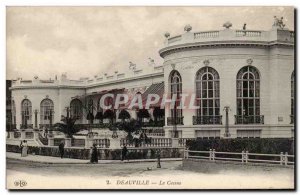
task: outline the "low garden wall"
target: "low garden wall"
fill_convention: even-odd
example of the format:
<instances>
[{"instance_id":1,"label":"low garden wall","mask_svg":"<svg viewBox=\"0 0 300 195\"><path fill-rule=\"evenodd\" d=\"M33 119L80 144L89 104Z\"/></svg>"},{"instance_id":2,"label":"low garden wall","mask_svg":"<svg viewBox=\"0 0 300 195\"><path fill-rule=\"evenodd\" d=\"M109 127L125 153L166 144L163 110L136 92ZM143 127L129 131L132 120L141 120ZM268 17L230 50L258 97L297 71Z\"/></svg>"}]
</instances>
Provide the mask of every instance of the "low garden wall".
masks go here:
<instances>
[{"instance_id":1,"label":"low garden wall","mask_svg":"<svg viewBox=\"0 0 300 195\"><path fill-rule=\"evenodd\" d=\"M128 156L127 154L128 159L152 159L157 158L156 151L160 149L161 153L161 158L183 158L183 154L184 148L148 148L147 149L143 148L128 148ZM43 146L45 147L40 147L28 146L28 154L35 155L49 156L60 157L60 155L58 147L51 147ZM71 147L73 148L65 148L64 156L65 158L82 159L90 159L90 149L78 148ZM121 160L121 153L122 149L114 149L116 150L108 149L102 149L98 148L98 158L101 160ZM20 147L16 145L6 145L6 151L9 152L20 153Z\"/></svg>"}]
</instances>

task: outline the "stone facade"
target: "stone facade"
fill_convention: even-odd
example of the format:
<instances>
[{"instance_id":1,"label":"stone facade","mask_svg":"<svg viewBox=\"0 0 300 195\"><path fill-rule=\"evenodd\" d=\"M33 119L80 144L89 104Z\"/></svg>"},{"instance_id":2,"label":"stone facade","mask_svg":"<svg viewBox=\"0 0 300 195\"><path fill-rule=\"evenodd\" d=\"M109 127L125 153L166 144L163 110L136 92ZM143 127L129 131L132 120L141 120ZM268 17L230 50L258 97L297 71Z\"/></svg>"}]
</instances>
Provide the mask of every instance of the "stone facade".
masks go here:
<instances>
[{"instance_id":1,"label":"stone facade","mask_svg":"<svg viewBox=\"0 0 300 195\"><path fill-rule=\"evenodd\" d=\"M92 79L70 80L64 75L59 79L45 81L36 77L34 80L26 81L20 79L13 81L11 89L12 93L12 99L15 104L17 130L21 127L22 120L21 113L21 104L24 99L29 99L32 104L32 120L34 125L34 110L40 110L41 101L46 98L52 99L54 106L54 115L53 123L60 121L62 115L66 115L66 107L69 107L72 99L101 91L124 88L132 93L143 92L152 84L164 82L165 93L170 93L170 75L173 70L178 71L182 79L182 93L196 93L196 86L195 82L196 74L202 67L211 67L218 73L220 86L219 95L220 101L219 106L221 118L220 124L193 124L193 118L196 114L196 110L183 109L182 113L183 119L183 125L175 125L180 132L179 136L183 138L193 138L206 134L215 134L211 137L224 137L226 130L226 120L224 107L229 105L228 120L228 128L230 137L237 137L250 130L256 132L258 137L293 137L294 125L291 121L291 76L294 70L294 32L276 26L268 31L233 30L229 27L219 31L193 32L191 25L184 34L174 37L166 36L165 45L159 52L164 61L163 66L155 66L151 71L134 70L129 75L117 73L113 75L96 76ZM263 122L246 124L236 124L237 106L237 74L242 68L248 66L255 67L259 74L260 87L259 92L260 109L259 116L263 116ZM165 107L165 124L164 128L166 137L172 137L173 125L168 125L168 117L171 117L170 109ZM98 100L96 96L91 96L96 106ZM131 117L135 118L135 111L130 111ZM37 124L40 124L40 116L38 112ZM79 123L87 123L87 119L82 119Z\"/></svg>"}]
</instances>

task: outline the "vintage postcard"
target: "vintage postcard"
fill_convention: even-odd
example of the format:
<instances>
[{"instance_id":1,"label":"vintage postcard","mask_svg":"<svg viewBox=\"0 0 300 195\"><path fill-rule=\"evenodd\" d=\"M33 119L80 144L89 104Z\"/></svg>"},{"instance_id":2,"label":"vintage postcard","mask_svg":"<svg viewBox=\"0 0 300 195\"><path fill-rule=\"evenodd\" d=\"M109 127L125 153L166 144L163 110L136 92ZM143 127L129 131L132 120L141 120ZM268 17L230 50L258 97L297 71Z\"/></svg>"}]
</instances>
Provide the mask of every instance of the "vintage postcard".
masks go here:
<instances>
[{"instance_id":1,"label":"vintage postcard","mask_svg":"<svg viewBox=\"0 0 300 195\"><path fill-rule=\"evenodd\" d=\"M8 190L39 189L104 189L108 190L137 189L199 190L238 189L284 189L295 190L295 125L295 42L294 7L199 7L107 7L101 6L87 7L7 6L6 11L6 159L6 186Z\"/></svg>"}]
</instances>

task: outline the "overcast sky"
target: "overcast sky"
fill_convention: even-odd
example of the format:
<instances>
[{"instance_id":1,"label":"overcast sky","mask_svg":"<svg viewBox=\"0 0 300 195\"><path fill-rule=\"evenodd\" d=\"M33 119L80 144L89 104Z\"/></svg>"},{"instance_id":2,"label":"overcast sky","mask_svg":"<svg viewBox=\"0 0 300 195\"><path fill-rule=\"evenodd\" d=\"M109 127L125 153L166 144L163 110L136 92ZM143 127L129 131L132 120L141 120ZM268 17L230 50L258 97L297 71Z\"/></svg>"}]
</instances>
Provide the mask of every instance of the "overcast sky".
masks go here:
<instances>
[{"instance_id":1,"label":"overcast sky","mask_svg":"<svg viewBox=\"0 0 300 195\"><path fill-rule=\"evenodd\" d=\"M193 31L217 30L222 29L223 22L232 21L234 29L242 29L243 23L247 23L247 29L260 30L268 30L272 28L274 14L279 17L283 16L287 28L294 30L294 17L293 8L289 7L7 7L7 79L15 79L19 77L26 79L31 79L36 75L43 79L53 78L65 71L71 79L79 79L79 77L92 77L96 75L106 73L111 74L116 70L123 72L128 71L129 61L137 64L137 68L144 68L148 66L148 57L153 58L158 66L164 62L157 52L163 46L164 32L170 32L171 36L182 34L185 25L189 24L193 27Z\"/></svg>"}]
</instances>

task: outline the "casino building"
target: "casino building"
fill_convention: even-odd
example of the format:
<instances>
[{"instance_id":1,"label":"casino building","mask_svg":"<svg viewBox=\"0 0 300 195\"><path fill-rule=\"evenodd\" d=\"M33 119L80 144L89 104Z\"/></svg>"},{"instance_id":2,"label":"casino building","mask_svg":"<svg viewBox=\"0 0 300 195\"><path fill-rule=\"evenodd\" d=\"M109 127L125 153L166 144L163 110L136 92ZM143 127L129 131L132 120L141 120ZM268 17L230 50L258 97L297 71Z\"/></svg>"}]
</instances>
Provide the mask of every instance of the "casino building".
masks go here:
<instances>
[{"instance_id":1,"label":"casino building","mask_svg":"<svg viewBox=\"0 0 300 195\"><path fill-rule=\"evenodd\" d=\"M78 80L71 80L64 74L59 78L43 80L36 76L33 80L24 80L20 78L12 82L11 91L12 119L13 129L39 129L48 128L53 124L60 121L62 115L77 116L77 124L84 128L88 123L90 128L100 131L105 128L105 123L112 123L131 118L142 119L146 131L150 136L187 138L262 137L281 137L290 138L294 136L294 68L295 64L294 49L294 32L282 27L279 23L270 24L270 30L266 31L256 30L233 30L231 22L226 22L221 30L198 32L193 32L190 25L185 26L183 34L175 36L165 33L165 43L158 52L164 60L163 66L152 66L149 70L143 69L136 69L133 63L130 63L131 70L128 74L116 72L112 74L97 75L92 78L82 78ZM180 94L184 93L197 95L195 104L200 107L194 110L182 108L175 109L167 107L163 110L154 105L149 110L139 109L129 109L125 105L119 109L100 109L98 100L106 93L125 93L131 96L139 92L144 99L147 94L153 93L161 95L166 93L171 94ZM113 103L113 99L106 100Z\"/></svg>"}]
</instances>

